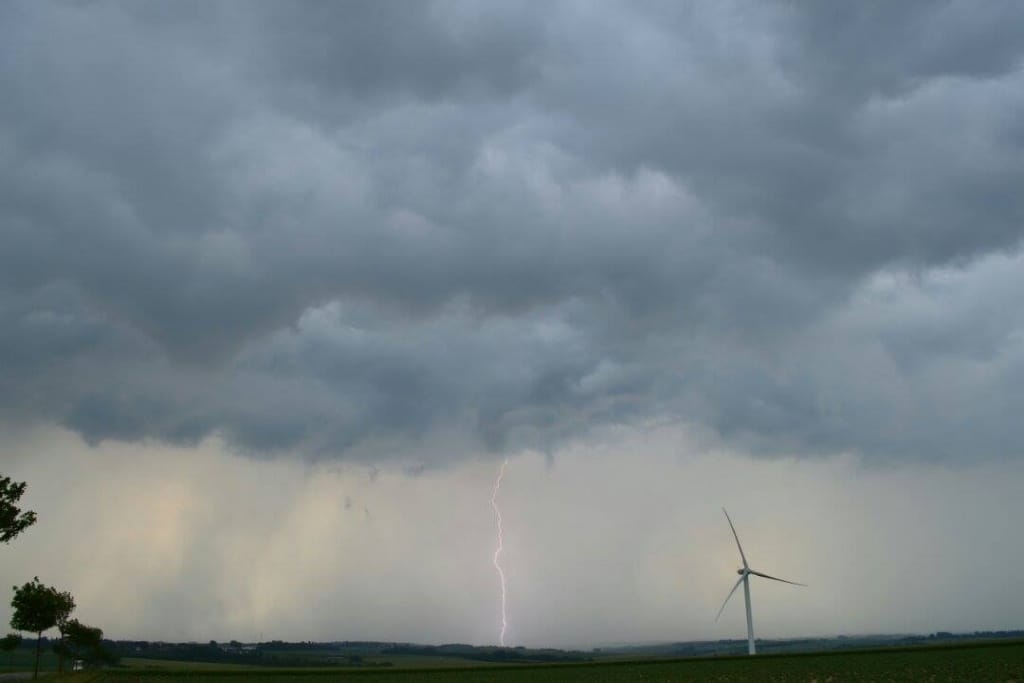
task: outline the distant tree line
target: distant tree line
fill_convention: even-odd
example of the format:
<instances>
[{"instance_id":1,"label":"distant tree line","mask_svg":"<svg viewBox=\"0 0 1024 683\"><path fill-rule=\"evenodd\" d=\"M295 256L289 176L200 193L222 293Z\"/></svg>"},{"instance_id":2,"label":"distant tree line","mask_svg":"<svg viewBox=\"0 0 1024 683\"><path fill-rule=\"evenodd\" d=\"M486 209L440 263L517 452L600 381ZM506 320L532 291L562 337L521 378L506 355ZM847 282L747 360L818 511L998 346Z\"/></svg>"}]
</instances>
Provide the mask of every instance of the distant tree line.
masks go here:
<instances>
[{"instance_id":1,"label":"distant tree line","mask_svg":"<svg viewBox=\"0 0 1024 683\"><path fill-rule=\"evenodd\" d=\"M290 643L276 641L254 644L243 644L237 641L221 643L212 640L207 643L177 643L138 641L124 641L116 643L115 650L121 656L132 656L171 661L201 662L276 667L324 667L335 666L358 667L375 667L390 666L389 663L365 661L361 652L347 652L337 643Z\"/></svg>"},{"instance_id":2,"label":"distant tree line","mask_svg":"<svg viewBox=\"0 0 1024 683\"><path fill-rule=\"evenodd\" d=\"M489 662L524 663L575 662L588 661L592 658L580 651L568 651L549 649L529 649L521 647L481 647L465 644L449 644L437 646L409 645L394 645L381 651L381 655L409 655L443 657L457 657L470 660Z\"/></svg>"}]
</instances>

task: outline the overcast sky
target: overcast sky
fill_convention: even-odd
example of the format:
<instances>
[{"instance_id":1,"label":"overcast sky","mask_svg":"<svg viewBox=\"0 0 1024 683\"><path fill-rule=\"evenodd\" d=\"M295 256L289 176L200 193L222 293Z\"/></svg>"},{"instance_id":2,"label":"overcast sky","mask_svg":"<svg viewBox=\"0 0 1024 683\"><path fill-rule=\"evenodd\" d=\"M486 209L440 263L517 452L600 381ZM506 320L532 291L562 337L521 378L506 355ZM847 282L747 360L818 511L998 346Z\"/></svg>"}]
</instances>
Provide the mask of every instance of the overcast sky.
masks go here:
<instances>
[{"instance_id":1,"label":"overcast sky","mask_svg":"<svg viewBox=\"0 0 1024 683\"><path fill-rule=\"evenodd\" d=\"M76 592L80 613L117 637L368 639L497 642L492 481L503 458L510 458L503 490L511 642L560 645L743 636L741 601L713 623L739 560L719 506L729 506L753 564L811 587L754 586L759 635L1022 628L1024 545L1009 520L1024 517L1024 116L1024 6L1017 2L790 3L786 2L26 2L0 4L0 471L25 480L40 523L0 552L0 586L39 577Z\"/></svg>"}]
</instances>

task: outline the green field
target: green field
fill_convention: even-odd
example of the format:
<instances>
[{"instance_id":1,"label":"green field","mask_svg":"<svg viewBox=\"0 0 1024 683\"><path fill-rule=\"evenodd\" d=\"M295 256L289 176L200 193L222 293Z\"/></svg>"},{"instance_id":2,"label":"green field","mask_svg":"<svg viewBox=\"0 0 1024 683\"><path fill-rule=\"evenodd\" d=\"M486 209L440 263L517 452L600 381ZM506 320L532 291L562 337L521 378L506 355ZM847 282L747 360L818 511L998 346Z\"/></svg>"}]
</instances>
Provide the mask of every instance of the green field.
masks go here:
<instances>
[{"instance_id":1,"label":"green field","mask_svg":"<svg viewBox=\"0 0 1024 683\"><path fill-rule=\"evenodd\" d=\"M253 681L260 683L287 683L299 680L353 680L365 683L392 681L411 681L471 683L499 683L518 681L766 681L780 682L799 681L839 682L852 681L991 681L1024 683L1024 641L964 645L789 655L705 659L659 660L574 664L436 668L394 668L379 670L221 668L206 669L184 665L152 667L140 666L95 673L76 674L62 679L82 683L118 682L161 683L183 680L198 682Z\"/></svg>"},{"instance_id":2,"label":"green field","mask_svg":"<svg viewBox=\"0 0 1024 683\"><path fill-rule=\"evenodd\" d=\"M35 655L34 651L26 648L20 648L12 652L0 653L0 673L15 671L31 671L34 665ZM57 656L47 648L41 653L40 662L40 671L57 671Z\"/></svg>"}]
</instances>

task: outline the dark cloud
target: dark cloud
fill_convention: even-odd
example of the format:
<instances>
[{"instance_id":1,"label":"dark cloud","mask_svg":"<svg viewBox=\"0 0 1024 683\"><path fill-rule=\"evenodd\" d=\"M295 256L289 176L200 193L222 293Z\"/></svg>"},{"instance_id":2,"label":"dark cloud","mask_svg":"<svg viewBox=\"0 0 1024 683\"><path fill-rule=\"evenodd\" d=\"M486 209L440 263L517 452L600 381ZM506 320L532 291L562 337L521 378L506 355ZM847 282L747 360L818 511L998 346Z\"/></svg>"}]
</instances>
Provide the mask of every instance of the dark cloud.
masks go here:
<instances>
[{"instance_id":1,"label":"dark cloud","mask_svg":"<svg viewBox=\"0 0 1024 683\"><path fill-rule=\"evenodd\" d=\"M0 8L0 201L0 404L8 421L57 421L90 440L154 438L190 444L217 432L245 451L370 458L404 451L435 458L426 441L542 449L609 423L675 419L764 452L862 451L869 454L1016 455L1024 444L1018 423L1021 313L1005 292L1020 288L1018 249L1024 218L1021 106L1022 10L1014 2L977 8L964 3L861 4L854 7L657 3L592 6L427 2L324 5L33 3Z\"/></svg>"},{"instance_id":2,"label":"dark cloud","mask_svg":"<svg viewBox=\"0 0 1024 683\"><path fill-rule=\"evenodd\" d=\"M535 78L541 66L532 56L545 41L543 14L513 5L458 3L378 3L348 7L309 2L292 7L236 8L246 12L254 12L255 35L246 36L253 44L267 49L253 51L259 69L272 77L322 92L329 97L371 97L389 94L405 94L431 101L454 94L489 96L513 94Z\"/></svg>"}]
</instances>

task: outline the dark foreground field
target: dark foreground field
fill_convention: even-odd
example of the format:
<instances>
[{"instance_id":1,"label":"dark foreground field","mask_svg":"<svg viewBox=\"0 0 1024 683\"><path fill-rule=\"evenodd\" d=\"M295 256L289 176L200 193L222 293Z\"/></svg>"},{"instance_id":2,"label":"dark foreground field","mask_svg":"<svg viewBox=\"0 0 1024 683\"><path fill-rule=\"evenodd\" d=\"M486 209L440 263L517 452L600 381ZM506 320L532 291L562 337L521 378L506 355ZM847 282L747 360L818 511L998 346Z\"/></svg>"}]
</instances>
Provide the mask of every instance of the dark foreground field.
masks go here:
<instances>
[{"instance_id":1,"label":"dark foreground field","mask_svg":"<svg viewBox=\"0 0 1024 683\"><path fill-rule=\"evenodd\" d=\"M451 681L459 683L530 681L828 681L835 683L850 681L991 681L1024 683L1024 642L998 643L814 654L704 659L635 661L576 664L467 667L448 669L391 669L387 671L322 669L240 669L139 668L73 675L61 679L83 683L115 682L162 683L183 680L201 682L253 681L259 683L287 683L300 680L322 681L353 680L365 683L388 681Z\"/></svg>"}]
</instances>

